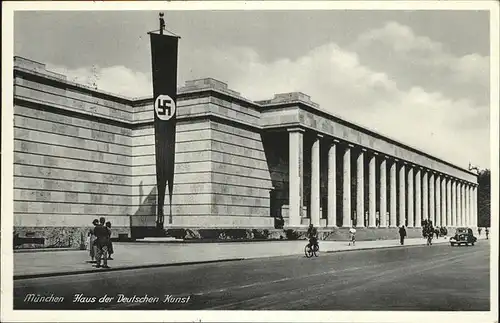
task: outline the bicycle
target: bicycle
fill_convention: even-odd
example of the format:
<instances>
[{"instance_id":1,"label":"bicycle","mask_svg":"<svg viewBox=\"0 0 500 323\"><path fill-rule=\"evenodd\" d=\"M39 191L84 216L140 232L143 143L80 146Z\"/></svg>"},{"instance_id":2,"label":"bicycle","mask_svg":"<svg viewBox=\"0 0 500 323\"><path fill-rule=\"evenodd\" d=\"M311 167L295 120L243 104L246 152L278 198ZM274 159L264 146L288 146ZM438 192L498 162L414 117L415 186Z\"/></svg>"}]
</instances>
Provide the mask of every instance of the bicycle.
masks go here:
<instances>
[{"instance_id":1,"label":"bicycle","mask_svg":"<svg viewBox=\"0 0 500 323\"><path fill-rule=\"evenodd\" d=\"M307 258L311 258L314 254L315 258L319 256L319 246L316 242L315 244L308 243L305 247L305 255Z\"/></svg>"}]
</instances>

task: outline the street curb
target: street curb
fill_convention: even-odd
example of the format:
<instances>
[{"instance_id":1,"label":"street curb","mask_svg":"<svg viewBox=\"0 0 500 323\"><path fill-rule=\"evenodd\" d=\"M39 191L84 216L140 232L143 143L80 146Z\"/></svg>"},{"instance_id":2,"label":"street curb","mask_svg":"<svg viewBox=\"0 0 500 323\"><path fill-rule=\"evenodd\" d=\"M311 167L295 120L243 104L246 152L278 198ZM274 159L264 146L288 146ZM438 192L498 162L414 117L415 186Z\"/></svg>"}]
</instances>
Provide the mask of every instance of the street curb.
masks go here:
<instances>
[{"instance_id":1,"label":"street curb","mask_svg":"<svg viewBox=\"0 0 500 323\"><path fill-rule=\"evenodd\" d=\"M420 244L416 245L396 245L392 246L374 247L367 247L352 249L335 250L325 251L322 253L335 253L342 252L357 251L361 251L377 249L382 249L399 248L403 248L416 247L425 246L425 244ZM436 243L439 244L445 243L443 242L441 243ZM320 252L321 254L321 249Z\"/></svg>"},{"instance_id":2,"label":"street curb","mask_svg":"<svg viewBox=\"0 0 500 323\"><path fill-rule=\"evenodd\" d=\"M35 274L19 275L14 275L13 280L19 280L36 278L40 278L64 276L76 275L83 274L101 272L121 271L137 269L141 269L165 267L181 266L190 265L203 264L249 260L253 260L262 258L281 257L302 255L299 253L294 254L274 256L250 257L234 258L215 260L198 261L161 264L140 265L105 269L96 269L98 268L67 272L59 272ZM425 246L422 244L420 245L400 245L376 247L368 247L352 249L332 250L320 252L325 254L332 253L363 251L377 249L402 248ZM439 242L438 244L446 243L444 242Z\"/></svg>"},{"instance_id":3,"label":"street curb","mask_svg":"<svg viewBox=\"0 0 500 323\"><path fill-rule=\"evenodd\" d=\"M151 268L166 267L180 266L201 264L210 263L228 262L237 261L241 261L249 258L231 258L229 259L211 260L201 261L183 262L163 264L138 265L134 266L120 267L105 269L101 269L95 268L69 272L62 272L44 273L38 274L16 275L13 276L13 280L19 280L35 278L57 277L62 276L78 275L82 274L103 272L120 271Z\"/></svg>"},{"instance_id":4,"label":"street curb","mask_svg":"<svg viewBox=\"0 0 500 323\"><path fill-rule=\"evenodd\" d=\"M73 251L88 251L87 249L71 248L50 248L38 249L32 248L34 249L14 249L13 253L29 253L48 252L54 252Z\"/></svg>"}]
</instances>

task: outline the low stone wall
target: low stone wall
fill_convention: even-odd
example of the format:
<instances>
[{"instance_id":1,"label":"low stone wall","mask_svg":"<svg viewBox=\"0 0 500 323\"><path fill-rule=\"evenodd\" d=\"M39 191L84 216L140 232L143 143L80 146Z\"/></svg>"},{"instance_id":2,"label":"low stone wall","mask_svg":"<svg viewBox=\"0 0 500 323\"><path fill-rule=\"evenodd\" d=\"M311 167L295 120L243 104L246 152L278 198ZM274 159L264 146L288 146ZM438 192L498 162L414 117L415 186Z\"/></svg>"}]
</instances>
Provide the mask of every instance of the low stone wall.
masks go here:
<instances>
[{"instance_id":1,"label":"low stone wall","mask_svg":"<svg viewBox=\"0 0 500 323\"><path fill-rule=\"evenodd\" d=\"M14 249L41 248L70 248L81 249L86 248L88 232L92 228L89 226L87 227L14 227ZM121 235L130 236L130 227L112 227L112 238L116 239Z\"/></svg>"},{"instance_id":2,"label":"low stone wall","mask_svg":"<svg viewBox=\"0 0 500 323\"><path fill-rule=\"evenodd\" d=\"M241 240L287 240L286 232L280 229L248 229L238 228L234 229L230 228L226 229L198 228L200 229L169 229L165 230L167 236L173 237L186 240L218 240L223 241L232 240L236 241Z\"/></svg>"},{"instance_id":3,"label":"low stone wall","mask_svg":"<svg viewBox=\"0 0 500 323\"><path fill-rule=\"evenodd\" d=\"M307 228L281 229L231 229L192 228L188 229L166 229L164 233L168 236L186 240L217 240L219 241L232 240L307 240ZM399 228L357 228L356 237L356 241L386 240L395 239L399 239ZM341 241L349 239L349 228L335 228L331 229L318 229L319 240L333 240ZM418 238L422 237L421 228L407 228L407 238Z\"/></svg>"},{"instance_id":4,"label":"low stone wall","mask_svg":"<svg viewBox=\"0 0 500 323\"><path fill-rule=\"evenodd\" d=\"M133 240L148 237L173 237L187 241L209 242L214 241L260 241L283 240L307 240L307 227L278 229L271 228L267 229L231 228L174 228L159 230L154 227L112 227L112 240ZM14 248L18 249L27 248L73 248L78 249L87 247L87 237L90 227L14 227ZM399 239L399 228L356 228L356 241L388 240ZM349 240L349 228L318 228L319 240L344 241ZM422 238L422 232L420 228L406 228L407 238ZM18 243L29 240L38 240L37 243ZM448 228L448 236L454 232L454 228Z\"/></svg>"}]
</instances>

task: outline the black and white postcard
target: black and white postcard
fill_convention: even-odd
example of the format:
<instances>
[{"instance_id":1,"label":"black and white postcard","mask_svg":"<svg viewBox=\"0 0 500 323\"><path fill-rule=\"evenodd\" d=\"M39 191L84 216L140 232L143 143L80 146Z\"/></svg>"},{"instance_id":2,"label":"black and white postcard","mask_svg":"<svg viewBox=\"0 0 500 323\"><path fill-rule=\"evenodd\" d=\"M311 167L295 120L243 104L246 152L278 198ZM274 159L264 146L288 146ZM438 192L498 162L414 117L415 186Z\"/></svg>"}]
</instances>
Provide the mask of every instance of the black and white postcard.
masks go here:
<instances>
[{"instance_id":1,"label":"black and white postcard","mask_svg":"<svg viewBox=\"0 0 500 323\"><path fill-rule=\"evenodd\" d=\"M2 5L2 321L49 321L324 322L494 322L498 315L498 90L499 26L498 3L441 1L419 2L340 1L312 2L9 2Z\"/></svg>"}]
</instances>

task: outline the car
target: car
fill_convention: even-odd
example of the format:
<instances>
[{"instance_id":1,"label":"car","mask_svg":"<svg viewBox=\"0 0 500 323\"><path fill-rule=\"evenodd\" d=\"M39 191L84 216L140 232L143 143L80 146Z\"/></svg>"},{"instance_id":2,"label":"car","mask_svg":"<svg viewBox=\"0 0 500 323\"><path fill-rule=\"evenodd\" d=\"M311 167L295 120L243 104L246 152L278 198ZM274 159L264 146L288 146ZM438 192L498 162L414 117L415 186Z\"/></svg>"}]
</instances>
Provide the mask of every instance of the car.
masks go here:
<instances>
[{"instance_id":1,"label":"car","mask_svg":"<svg viewBox=\"0 0 500 323\"><path fill-rule=\"evenodd\" d=\"M458 227L460 228L456 228L455 235L451 237L449 239L451 246L459 245L464 244L467 246L470 244L473 245L477 240L477 238L473 235L473 231L471 228L465 227Z\"/></svg>"}]
</instances>

